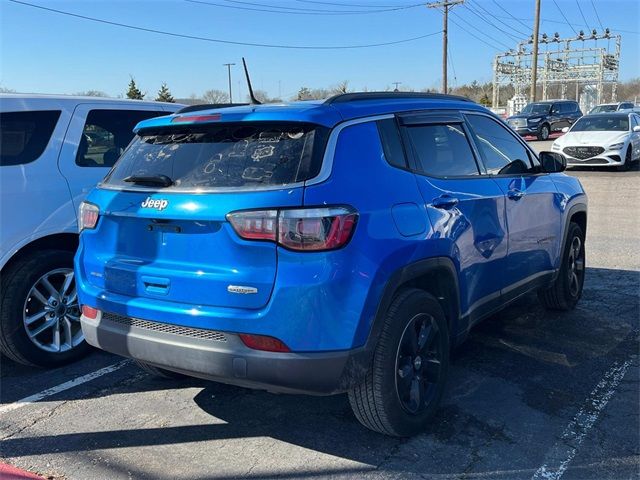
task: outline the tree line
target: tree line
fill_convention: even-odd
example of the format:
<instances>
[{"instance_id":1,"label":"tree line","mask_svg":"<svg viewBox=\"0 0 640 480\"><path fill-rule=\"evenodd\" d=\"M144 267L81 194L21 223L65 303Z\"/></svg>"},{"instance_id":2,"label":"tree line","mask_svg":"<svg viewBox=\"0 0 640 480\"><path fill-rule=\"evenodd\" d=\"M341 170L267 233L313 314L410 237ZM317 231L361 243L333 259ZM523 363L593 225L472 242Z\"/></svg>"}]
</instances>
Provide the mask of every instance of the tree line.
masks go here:
<instances>
[{"instance_id":1,"label":"tree line","mask_svg":"<svg viewBox=\"0 0 640 480\"><path fill-rule=\"evenodd\" d=\"M306 100L323 99L337 94L358 91L350 88L348 81L345 80L326 88L310 88L306 86L301 86L295 95L287 99L270 96L265 90L255 90L254 95L261 103L277 103L286 100ZM474 101L487 106L491 106L493 87L493 83L473 81L467 84L451 87L449 93L467 97ZM193 94L187 98L177 100L183 103L207 103L218 104L229 103L229 96L227 92L217 89L210 89L199 95ZM623 82L619 82L617 86L617 99L622 100L640 101L640 77ZM147 96L147 92L143 92L136 83L135 78L131 77L125 94L126 98L142 100ZM167 85L164 81L154 97L154 101L177 102ZM505 106L508 100L514 96L515 90L513 85L500 86L499 97L499 106ZM561 98L561 87L557 85L551 85L548 91L547 98ZM108 93L98 90L89 90L77 93L78 95L108 97ZM433 93L438 91L434 88L424 88L416 89L402 85L400 90ZM576 84L569 82L566 88L567 98L575 98ZM0 93L13 93L14 90L0 87ZM606 86L605 95L609 98L611 86ZM538 86L538 98L542 97L542 87ZM383 91L392 91L391 86L386 86ZM366 86L361 91L369 91ZM244 101L249 102L248 96Z\"/></svg>"}]
</instances>

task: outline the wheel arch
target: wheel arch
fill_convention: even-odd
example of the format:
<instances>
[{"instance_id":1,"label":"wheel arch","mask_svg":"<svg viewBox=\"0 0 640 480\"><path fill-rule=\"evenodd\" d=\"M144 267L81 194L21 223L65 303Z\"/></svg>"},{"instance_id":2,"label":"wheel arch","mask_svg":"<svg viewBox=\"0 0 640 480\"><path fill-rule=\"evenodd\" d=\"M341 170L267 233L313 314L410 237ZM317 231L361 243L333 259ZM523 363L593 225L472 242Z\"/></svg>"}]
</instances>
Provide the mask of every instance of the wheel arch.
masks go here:
<instances>
[{"instance_id":1,"label":"wheel arch","mask_svg":"<svg viewBox=\"0 0 640 480\"><path fill-rule=\"evenodd\" d=\"M446 317L449 328L449 335L453 343L460 329L460 299L457 270L453 261L448 257L436 257L418 261L405 266L393 273L387 282L378 305L367 343L367 350L374 348L383 325L385 314L398 291L404 288L417 288L423 290L436 298L440 304Z\"/></svg>"},{"instance_id":2,"label":"wheel arch","mask_svg":"<svg viewBox=\"0 0 640 480\"><path fill-rule=\"evenodd\" d=\"M31 253L47 249L64 250L74 252L77 250L79 242L79 235L76 233L57 233L38 238L24 245L18 249L0 269L0 273L5 273L13 267L12 266Z\"/></svg>"}]
</instances>

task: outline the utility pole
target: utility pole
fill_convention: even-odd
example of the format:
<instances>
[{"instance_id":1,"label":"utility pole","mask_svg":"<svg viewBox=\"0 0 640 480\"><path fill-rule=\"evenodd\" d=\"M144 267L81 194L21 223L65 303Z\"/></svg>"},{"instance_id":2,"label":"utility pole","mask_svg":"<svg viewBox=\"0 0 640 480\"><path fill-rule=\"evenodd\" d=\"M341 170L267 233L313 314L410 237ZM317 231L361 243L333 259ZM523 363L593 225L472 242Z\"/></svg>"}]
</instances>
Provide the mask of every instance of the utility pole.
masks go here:
<instances>
[{"instance_id":1,"label":"utility pole","mask_svg":"<svg viewBox=\"0 0 640 480\"><path fill-rule=\"evenodd\" d=\"M429 8L443 8L443 43L442 66L442 93L446 94L448 92L447 69L448 47L448 15L449 7L464 3L464 0L444 0L444 1L428 3L426 6Z\"/></svg>"},{"instance_id":2,"label":"utility pole","mask_svg":"<svg viewBox=\"0 0 640 480\"><path fill-rule=\"evenodd\" d=\"M536 101L537 91L536 87L537 83L537 75L538 53L538 40L539 32L540 12L541 2L540 0L536 0L534 23L533 40L532 63L531 88L530 93L530 102Z\"/></svg>"},{"instance_id":3,"label":"utility pole","mask_svg":"<svg viewBox=\"0 0 640 480\"><path fill-rule=\"evenodd\" d=\"M393 83L395 86L394 92L399 92L399 87L398 89L399 84L403 83L401 82L390 82Z\"/></svg>"},{"instance_id":4,"label":"utility pole","mask_svg":"<svg viewBox=\"0 0 640 480\"><path fill-rule=\"evenodd\" d=\"M229 99L229 104L233 103L232 97L231 76L231 66L235 66L235 63L226 63L222 66L226 66L228 70L228 79Z\"/></svg>"}]
</instances>

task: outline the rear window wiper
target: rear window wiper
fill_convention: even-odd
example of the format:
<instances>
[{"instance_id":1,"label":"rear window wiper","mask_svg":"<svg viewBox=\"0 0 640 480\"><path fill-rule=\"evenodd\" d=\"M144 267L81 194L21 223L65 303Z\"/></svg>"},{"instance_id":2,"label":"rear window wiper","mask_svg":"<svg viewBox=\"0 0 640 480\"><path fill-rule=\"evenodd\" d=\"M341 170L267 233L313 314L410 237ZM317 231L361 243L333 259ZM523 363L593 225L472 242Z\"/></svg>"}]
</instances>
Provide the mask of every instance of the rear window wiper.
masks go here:
<instances>
[{"instance_id":1,"label":"rear window wiper","mask_svg":"<svg viewBox=\"0 0 640 480\"><path fill-rule=\"evenodd\" d=\"M125 182L143 185L152 186L168 187L174 184L174 181L170 177L160 174L162 175L151 175L147 176L141 175L132 175L125 178L122 180Z\"/></svg>"}]
</instances>

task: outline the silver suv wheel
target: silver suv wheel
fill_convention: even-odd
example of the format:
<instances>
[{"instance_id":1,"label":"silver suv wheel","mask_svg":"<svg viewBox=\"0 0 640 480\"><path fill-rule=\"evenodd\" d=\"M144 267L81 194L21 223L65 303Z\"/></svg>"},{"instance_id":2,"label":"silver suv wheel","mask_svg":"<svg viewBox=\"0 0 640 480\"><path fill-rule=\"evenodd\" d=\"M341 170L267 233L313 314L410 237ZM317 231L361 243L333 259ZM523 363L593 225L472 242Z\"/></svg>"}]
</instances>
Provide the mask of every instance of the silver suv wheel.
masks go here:
<instances>
[{"instance_id":1,"label":"silver suv wheel","mask_svg":"<svg viewBox=\"0 0 640 480\"><path fill-rule=\"evenodd\" d=\"M23 323L29 338L37 347L47 352L57 353L68 351L82 343L84 339L80 325L80 312L74 280L74 271L69 268L59 268L48 272L39 278L31 288L24 303L23 318Z\"/></svg>"}]
</instances>

